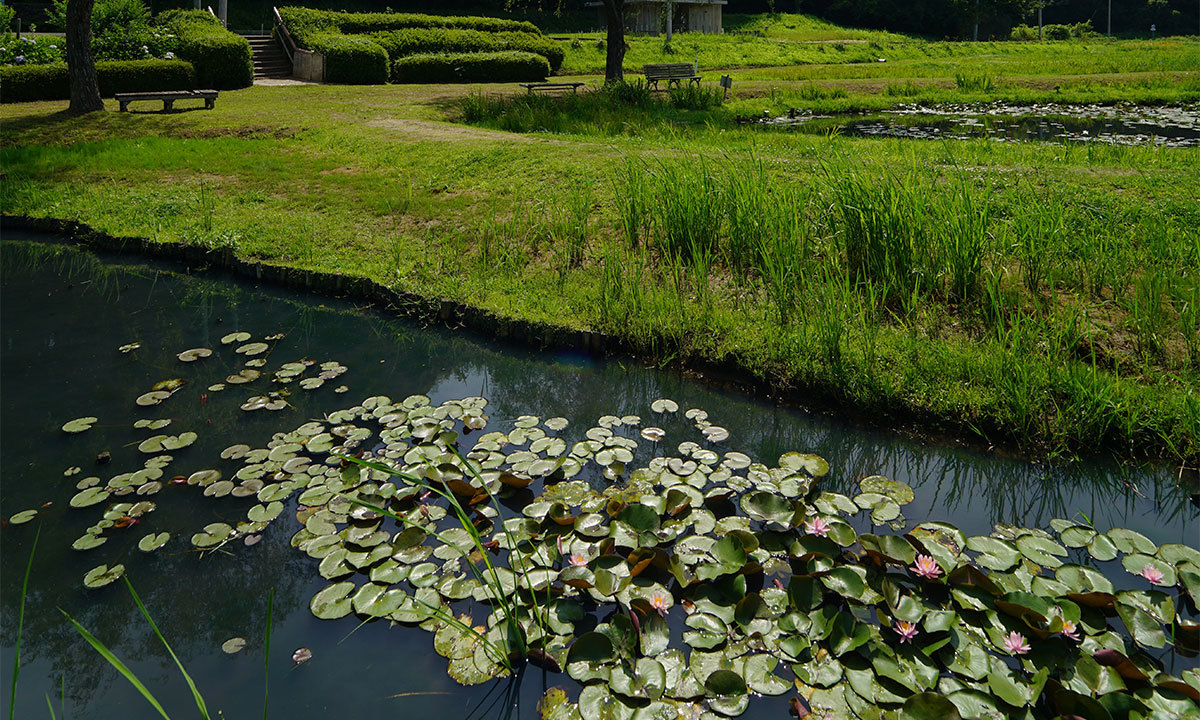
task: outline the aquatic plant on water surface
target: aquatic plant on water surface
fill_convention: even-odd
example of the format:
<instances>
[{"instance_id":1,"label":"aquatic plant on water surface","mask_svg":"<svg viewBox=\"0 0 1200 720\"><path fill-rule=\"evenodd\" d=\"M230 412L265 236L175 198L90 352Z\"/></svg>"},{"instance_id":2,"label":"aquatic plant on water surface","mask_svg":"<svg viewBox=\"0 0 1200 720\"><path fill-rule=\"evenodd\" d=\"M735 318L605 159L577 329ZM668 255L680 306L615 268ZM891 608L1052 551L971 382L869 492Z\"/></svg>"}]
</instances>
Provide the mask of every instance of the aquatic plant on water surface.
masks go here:
<instances>
[{"instance_id":1,"label":"aquatic plant on water surface","mask_svg":"<svg viewBox=\"0 0 1200 720\"><path fill-rule=\"evenodd\" d=\"M301 523L291 542L329 583L310 600L319 619L386 620L427 630L455 680L468 685L516 674L528 661L582 684L574 701L559 687L547 692L540 709L545 718L710 718L739 716L758 695L790 695L794 713L843 718L1114 718L1191 717L1200 713L1200 678L1194 660L1200 647L1200 550L1183 544L1157 545L1137 532L1057 519L1048 530L998 525L990 535L969 537L947 522L908 523L902 508L915 497L907 483L877 476L863 478L854 497L822 489L830 466L818 455L787 451L770 466L724 446L733 439L703 411L660 398L641 416L606 415L580 433L564 418L490 418L486 398L472 397L435 404L421 394L398 400L378 395L275 435L265 447L232 444L210 468L192 466L173 481L210 497L242 497L252 504L241 523L210 523L191 536L191 545L208 553L237 541L251 544L273 524ZM168 468L198 435L185 432L147 436L138 444L148 461L138 470L81 480L71 506L106 508L74 547L90 551L134 519L148 526ZM240 405L242 412L286 412L291 388L314 391L348 370L334 361L320 364L303 359L267 369L272 340L232 332L222 347L186 350L178 359L192 369L223 355L245 365L206 392L236 392L240 385L275 381ZM187 380L176 378L131 399L142 415L166 405ZM89 572L84 584L99 588L123 575L124 565L113 563ZM138 548L153 552L174 539L150 527ZM87 416L65 423L64 433L86 433L99 419ZM136 427L147 435L167 427L168 419L146 417ZM13 523L31 521L37 510L11 517ZM658 425L688 427L676 438Z\"/></svg>"}]
</instances>

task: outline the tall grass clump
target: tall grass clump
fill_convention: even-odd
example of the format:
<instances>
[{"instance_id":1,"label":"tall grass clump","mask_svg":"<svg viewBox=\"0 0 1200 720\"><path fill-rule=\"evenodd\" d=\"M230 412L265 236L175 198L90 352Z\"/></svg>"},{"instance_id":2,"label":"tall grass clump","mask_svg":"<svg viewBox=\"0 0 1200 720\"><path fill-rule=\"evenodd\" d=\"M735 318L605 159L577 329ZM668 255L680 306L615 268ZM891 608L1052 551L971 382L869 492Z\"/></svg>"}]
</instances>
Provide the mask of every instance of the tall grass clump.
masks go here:
<instances>
[{"instance_id":1,"label":"tall grass clump","mask_svg":"<svg viewBox=\"0 0 1200 720\"><path fill-rule=\"evenodd\" d=\"M477 92L469 94L462 99L459 106L462 113L462 119L468 123L478 123L498 118L509 104L507 99L499 95Z\"/></svg>"},{"instance_id":2,"label":"tall grass clump","mask_svg":"<svg viewBox=\"0 0 1200 720\"><path fill-rule=\"evenodd\" d=\"M729 265L741 282L745 283L748 271L760 264L759 255L768 244L768 237L777 234L779 229L774 221L778 198L771 197L771 184L761 159L751 155L747 160L733 167L727 178L724 204L727 217L727 239L725 252Z\"/></svg>"},{"instance_id":3,"label":"tall grass clump","mask_svg":"<svg viewBox=\"0 0 1200 720\"><path fill-rule=\"evenodd\" d=\"M887 176L882 180L873 180L862 168L834 174L826 168L832 188L834 209L847 270L856 280L876 283L881 291L881 301L901 303L929 288L932 279L925 266L930 251L933 247L926 219L925 195L917 190L915 175Z\"/></svg>"},{"instance_id":4,"label":"tall grass clump","mask_svg":"<svg viewBox=\"0 0 1200 720\"><path fill-rule=\"evenodd\" d=\"M968 74L961 72L955 72L955 81L957 89L961 91L970 92L990 93L996 90L996 82L990 74L984 73L976 75Z\"/></svg>"},{"instance_id":5,"label":"tall grass clump","mask_svg":"<svg viewBox=\"0 0 1200 720\"><path fill-rule=\"evenodd\" d=\"M661 249L665 254L681 258L694 265L710 266L719 249L719 239L724 211L722 194L718 178L710 163L702 161L694 164L660 164L652 174L652 215Z\"/></svg>"},{"instance_id":6,"label":"tall grass clump","mask_svg":"<svg viewBox=\"0 0 1200 720\"><path fill-rule=\"evenodd\" d=\"M689 110L709 110L723 105L723 95L720 89L712 87L703 87L697 84L689 84L668 88L668 101L674 108Z\"/></svg>"},{"instance_id":7,"label":"tall grass clump","mask_svg":"<svg viewBox=\"0 0 1200 720\"><path fill-rule=\"evenodd\" d=\"M953 192L941 194L938 204L938 213L944 220L941 230L941 255L950 297L966 302L975 296L983 266L989 223L989 205L975 197L974 189L966 179L959 179Z\"/></svg>"},{"instance_id":8,"label":"tall grass clump","mask_svg":"<svg viewBox=\"0 0 1200 720\"><path fill-rule=\"evenodd\" d=\"M614 173L612 177L613 194L616 200L619 221L626 241L631 248L638 246L640 240L648 234L650 221L648 196L649 192L648 173L646 166L642 163L627 159Z\"/></svg>"}]
</instances>

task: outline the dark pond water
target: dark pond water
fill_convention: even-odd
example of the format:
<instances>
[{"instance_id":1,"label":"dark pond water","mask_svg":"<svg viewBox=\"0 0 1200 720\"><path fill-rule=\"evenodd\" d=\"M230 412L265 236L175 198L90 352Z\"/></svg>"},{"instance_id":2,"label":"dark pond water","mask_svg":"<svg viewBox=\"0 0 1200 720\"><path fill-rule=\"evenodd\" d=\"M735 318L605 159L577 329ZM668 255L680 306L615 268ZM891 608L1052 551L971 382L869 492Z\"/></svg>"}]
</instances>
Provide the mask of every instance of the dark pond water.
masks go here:
<instances>
[{"instance_id":1,"label":"dark pond water","mask_svg":"<svg viewBox=\"0 0 1200 720\"><path fill-rule=\"evenodd\" d=\"M883 113L863 115L819 116L799 114L761 120L764 127L818 134L834 132L851 136L926 139L962 139L985 138L997 141L1085 142L1121 145L1154 145L1166 147L1193 147L1200 144L1200 107L1147 107L1044 105L1025 106L995 104L986 106L910 106Z\"/></svg>"},{"instance_id":2,"label":"dark pond water","mask_svg":"<svg viewBox=\"0 0 1200 720\"><path fill-rule=\"evenodd\" d=\"M255 500L200 498L196 488L168 486L153 498L159 507L136 529L109 532L105 546L79 553L69 546L97 516L68 506L80 478L141 467L132 417L173 417L172 431L195 430L200 439L174 454L173 473L218 466L220 450L239 441L259 448L274 434L374 395L426 394L435 402L477 395L487 397L494 426L523 414L563 416L584 429L604 414L648 413L650 401L664 396L704 410L732 432L727 446L768 462L794 449L821 453L833 466L825 487L850 493L863 475L884 474L910 483L917 497L904 511L911 524L927 519L952 521L969 534L987 533L997 521L1047 528L1050 518L1085 514L1100 528L1133 527L1158 543L1197 544L1198 513L1187 497L1195 488L1169 468L1121 468L1104 462L1052 467L919 442L713 390L674 373L646 369L630 361L502 347L441 329L425 329L343 302L263 288L220 276L178 274L178 268L95 257L9 231L0 247L0 468L0 516L52 503L32 522L0 529L3 705L8 706L22 573L40 528L25 612L16 718L48 717L46 695L71 718L158 717L147 703L82 641L56 608L70 612L130 665L175 718L196 716L187 687L120 583L92 591L82 587L83 573L101 563L120 563L206 698L213 717L252 718L262 713L267 595L275 590L269 681L270 717L496 718L512 707L512 717L530 718L545 686L578 687L567 677L530 669L517 689L501 683L462 689L449 679L427 633L415 628L314 619L307 604L325 583L316 572L317 561L290 547L295 500L257 545L199 556L186 540L208 522L237 520ZM349 391L337 395L331 384L289 397L293 407L277 413L238 410L253 390L204 391L236 368L218 356L186 368L174 356L188 347L220 347L219 338L237 329L261 336L285 332L272 353L272 364L300 359L335 360L350 370L338 379ZM157 381L191 373L196 379L160 408L138 408L132 401ZM755 699L746 717L786 718L785 697ZM172 542L152 555L139 552L135 543L149 530L171 532ZM63 422L91 414L102 420L81 436L60 432ZM249 640L241 654L226 656L219 646L235 635ZM292 651L310 647L313 660L293 668ZM109 450L112 464L98 468L96 454ZM119 345L141 342L136 353L122 354Z\"/></svg>"}]
</instances>

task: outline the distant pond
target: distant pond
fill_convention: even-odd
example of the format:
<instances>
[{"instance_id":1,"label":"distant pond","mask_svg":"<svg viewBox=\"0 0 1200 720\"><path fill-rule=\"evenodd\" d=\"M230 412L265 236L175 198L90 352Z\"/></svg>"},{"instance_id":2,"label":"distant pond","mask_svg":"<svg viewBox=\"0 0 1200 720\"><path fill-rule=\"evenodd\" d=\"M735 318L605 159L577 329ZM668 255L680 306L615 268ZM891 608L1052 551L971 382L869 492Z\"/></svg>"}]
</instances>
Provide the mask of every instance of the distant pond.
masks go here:
<instances>
[{"instance_id":1,"label":"distant pond","mask_svg":"<svg viewBox=\"0 0 1200 720\"><path fill-rule=\"evenodd\" d=\"M1109 462L1035 463L915 439L714 389L676 372L648 368L633 360L512 347L447 329L421 327L349 301L259 286L218 272L186 274L176 265L93 255L41 237L6 230L0 249L0 516L0 597L3 704L7 707L23 572L40 529L25 613L15 717L47 717L46 698L73 719L157 716L133 688L88 647L58 611L65 609L124 659L176 717L195 717L190 692L120 582L90 590L83 582L92 567L120 565L195 680L215 718L255 718L263 704L267 595L274 592L269 679L270 717L531 718L545 688L560 685L573 700L581 686L566 675L529 668L518 687L499 681L462 688L451 679L429 633L400 623L316 618L309 602L325 587L328 562L294 548L315 516L262 473L271 461L284 473L316 472L288 446L292 432L311 435L329 424L338 436L354 436L341 408L381 408L387 395L411 410L469 398L484 399L492 428L526 428L528 416L553 419L568 442L620 434L633 415L660 424L668 439L660 445L642 442L640 459L672 451L677 438L700 438L683 409L702 409L729 437L710 431L703 436L754 461L772 463L789 451L820 454L829 464L820 488L853 495L863 478L879 474L906 483L915 497L902 510L909 524L946 520L969 534L988 534L997 522L1048 529L1053 518L1089 519L1099 530L1125 526L1158 543L1197 544L1200 511L1191 499L1196 482L1168 466L1124 467ZM786 718L788 695L752 698L745 718ZM504 518L519 518L521 491L513 491L499 509ZM681 410L672 416L651 409L656 399L672 398ZM1169 656L1163 662L1176 674L1196 661ZM459 439L465 454L485 437L471 433ZM246 649L226 655L224 642L245 637ZM258 500L264 522L241 525ZM594 487L623 482L617 477L588 476ZM471 399L453 407L469 416L481 401ZM683 625L679 608L668 618L676 636ZM239 459L266 446L255 466ZM293 651L310 650L309 660L293 664ZM23 524L13 519L27 509L37 515ZM619 454L608 457L606 473L619 465ZM859 518L857 530L872 532L870 520ZM223 543L235 525L237 542Z\"/></svg>"},{"instance_id":2,"label":"distant pond","mask_svg":"<svg viewBox=\"0 0 1200 720\"><path fill-rule=\"evenodd\" d=\"M1180 107L1154 107L1052 104L1038 105L1018 105L995 103L986 105L910 105L879 113L836 115L813 115L797 112L775 117L747 118L745 122L776 130L820 134L837 133L851 136L926 139L967 139L984 138L1002 142L1027 141L1065 143L1095 143L1119 145L1148 145L1179 148L1197 146L1200 142L1200 105Z\"/></svg>"}]
</instances>

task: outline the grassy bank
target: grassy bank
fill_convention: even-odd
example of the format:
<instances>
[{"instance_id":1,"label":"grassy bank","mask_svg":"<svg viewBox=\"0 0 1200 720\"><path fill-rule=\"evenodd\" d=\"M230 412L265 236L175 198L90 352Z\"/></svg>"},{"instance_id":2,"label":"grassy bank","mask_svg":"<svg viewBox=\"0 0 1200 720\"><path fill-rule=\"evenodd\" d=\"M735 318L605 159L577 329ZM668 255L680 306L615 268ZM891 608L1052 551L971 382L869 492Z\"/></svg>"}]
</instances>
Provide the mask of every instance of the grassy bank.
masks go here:
<instances>
[{"instance_id":1,"label":"grassy bank","mask_svg":"<svg viewBox=\"0 0 1200 720\"><path fill-rule=\"evenodd\" d=\"M3 136L0 201L5 212L81 220L105 232L235 249L239 255L293 266L365 275L405 290L458 300L505 314L619 335L658 361L689 358L737 362L795 399L848 406L884 424L916 425L1018 443L1034 453L1111 451L1195 460L1200 445L1200 203L1193 192L1200 150L966 142L944 143L773 135L727 125L730 110L688 100L608 102L593 124L524 99L533 118L503 125L508 101L492 97L496 88L445 86L362 87L259 87L223 95L220 112L63 117L54 103L0 108ZM538 118L559 117L554 133L509 133L540 127ZM781 92L805 93L805 85L779 81Z\"/></svg>"},{"instance_id":2,"label":"grassy bank","mask_svg":"<svg viewBox=\"0 0 1200 720\"><path fill-rule=\"evenodd\" d=\"M630 36L624 63L626 72L638 72L645 63L696 62L702 70L741 68L738 77L749 79L800 80L848 78L946 77L964 69L996 75L1036 75L1185 71L1200 70L1200 43L1190 38L1122 41L1099 39L1048 42L932 42L872 31L844 31L845 36L868 32L867 36L817 40L763 37L748 32L719 35L677 34L669 45L663 37ZM567 35L563 43L566 56L559 74L603 74L605 59L604 35L597 33Z\"/></svg>"}]
</instances>

